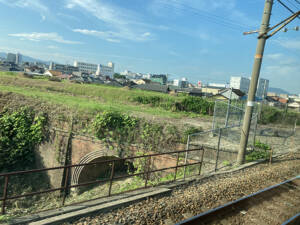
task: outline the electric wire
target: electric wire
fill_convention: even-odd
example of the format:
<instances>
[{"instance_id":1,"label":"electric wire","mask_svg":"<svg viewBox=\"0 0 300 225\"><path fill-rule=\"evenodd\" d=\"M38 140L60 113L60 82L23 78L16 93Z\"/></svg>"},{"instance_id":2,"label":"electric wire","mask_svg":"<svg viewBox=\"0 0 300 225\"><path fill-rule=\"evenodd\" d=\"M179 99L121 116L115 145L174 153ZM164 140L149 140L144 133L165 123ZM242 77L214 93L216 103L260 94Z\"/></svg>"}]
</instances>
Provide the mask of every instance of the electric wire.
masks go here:
<instances>
[{"instance_id":1,"label":"electric wire","mask_svg":"<svg viewBox=\"0 0 300 225\"><path fill-rule=\"evenodd\" d=\"M235 30L247 29L251 29L254 27L247 25L238 23L229 19L211 13L204 10L199 9L188 5L183 5L179 3L176 3L172 5L170 5L170 3L166 1L162 1L163 5L164 3L164 8L171 9L179 10L183 8L188 10L196 15L200 16L206 20L210 22L224 26Z\"/></svg>"},{"instance_id":2,"label":"electric wire","mask_svg":"<svg viewBox=\"0 0 300 225\"><path fill-rule=\"evenodd\" d=\"M295 14L295 12L291 9L284 3L280 0L277 0L281 5L293 14ZM300 16L298 16L296 17L300 19Z\"/></svg>"}]
</instances>

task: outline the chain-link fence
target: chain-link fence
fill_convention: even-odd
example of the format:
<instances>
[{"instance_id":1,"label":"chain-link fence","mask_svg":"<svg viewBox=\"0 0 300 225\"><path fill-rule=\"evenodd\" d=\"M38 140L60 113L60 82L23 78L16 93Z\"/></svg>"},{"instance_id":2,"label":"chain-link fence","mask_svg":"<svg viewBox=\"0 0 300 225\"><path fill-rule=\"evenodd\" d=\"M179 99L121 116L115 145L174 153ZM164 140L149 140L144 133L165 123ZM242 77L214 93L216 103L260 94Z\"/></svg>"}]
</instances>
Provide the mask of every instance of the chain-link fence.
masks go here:
<instances>
[{"instance_id":1,"label":"chain-link fence","mask_svg":"<svg viewBox=\"0 0 300 225\"><path fill-rule=\"evenodd\" d=\"M205 149L204 158L204 163L203 168L205 172L216 171L222 169L228 168L236 162L237 157L240 146L240 140L244 115L244 106L242 102L235 101L230 103L222 101L216 101L215 104L212 130L209 130L198 133L192 134L188 137L188 141L187 145L188 149L203 147ZM297 132L296 121L294 126L280 125L281 124L271 125L262 125L258 124L259 116L261 107L260 104L256 104L253 111L250 128L247 147L247 155L254 155L254 157L246 157L247 160L251 160L262 153L258 151L268 151L266 155L270 154L272 149L272 154L277 154L289 152L297 148L300 144L300 139ZM191 154L189 158L194 157Z\"/></svg>"}]
</instances>

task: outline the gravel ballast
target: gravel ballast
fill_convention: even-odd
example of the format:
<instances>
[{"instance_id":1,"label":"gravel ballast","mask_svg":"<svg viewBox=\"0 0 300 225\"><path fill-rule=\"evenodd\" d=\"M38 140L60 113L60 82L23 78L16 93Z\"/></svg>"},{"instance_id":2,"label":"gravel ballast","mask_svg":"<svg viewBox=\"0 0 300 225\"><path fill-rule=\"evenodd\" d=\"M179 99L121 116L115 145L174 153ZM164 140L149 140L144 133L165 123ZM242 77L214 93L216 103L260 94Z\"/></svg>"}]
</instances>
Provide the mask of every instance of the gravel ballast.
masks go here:
<instances>
[{"instance_id":1,"label":"gravel ballast","mask_svg":"<svg viewBox=\"0 0 300 225\"><path fill-rule=\"evenodd\" d=\"M212 177L197 181L188 185L179 187L173 190L172 195L159 198L153 198L136 203L124 208L113 210L107 213L100 213L64 224L75 224L79 225L94 224L169 224L173 224L187 218L237 199L296 176L300 174L300 152L287 154L273 161L273 164L264 163L230 174L216 175Z\"/></svg>"}]
</instances>

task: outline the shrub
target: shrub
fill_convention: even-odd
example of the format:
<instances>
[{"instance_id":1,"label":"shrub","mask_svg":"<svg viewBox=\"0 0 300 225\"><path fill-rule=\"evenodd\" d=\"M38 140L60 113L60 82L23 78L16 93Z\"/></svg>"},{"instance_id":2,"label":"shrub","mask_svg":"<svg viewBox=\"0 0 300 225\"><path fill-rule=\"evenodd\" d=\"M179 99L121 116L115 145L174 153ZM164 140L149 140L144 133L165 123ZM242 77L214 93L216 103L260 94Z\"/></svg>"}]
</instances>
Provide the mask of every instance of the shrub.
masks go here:
<instances>
[{"instance_id":1,"label":"shrub","mask_svg":"<svg viewBox=\"0 0 300 225\"><path fill-rule=\"evenodd\" d=\"M34 153L35 147L44 140L45 136L45 127L47 120L45 115L37 115L36 117L34 111L28 108L23 108L19 110L11 113L7 111L0 114L0 171L8 171L22 169L31 168L34 163L35 158Z\"/></svg>"},{"instance_id":2,"label":"shrub","mask_svg":"<svg viewBox=\"0 0 300 225\"><path fill-rule=\"evenodd\" d=\"M58 77L49 77L48 80L50 81L59 82L63 81Z\"/></svg>"}]
</instances>

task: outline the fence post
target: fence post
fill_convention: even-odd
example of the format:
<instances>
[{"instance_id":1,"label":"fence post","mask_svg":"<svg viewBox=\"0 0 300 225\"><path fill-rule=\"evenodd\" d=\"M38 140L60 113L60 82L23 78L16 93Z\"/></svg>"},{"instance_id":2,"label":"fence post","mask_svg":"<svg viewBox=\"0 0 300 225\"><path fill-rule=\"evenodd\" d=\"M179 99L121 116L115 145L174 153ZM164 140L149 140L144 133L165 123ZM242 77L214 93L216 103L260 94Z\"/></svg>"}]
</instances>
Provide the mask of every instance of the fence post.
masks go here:
<instances>
[{"instance_id":1,"label":"fence post","mask_svg":"<svg viewBox=\"0 0 300 225\"><path fill-rule=\"evenodd\" d=\"M215 124L216 120L215 122L216 118L216 111L217 101L216 99L214 106L213 120L212 125L212 130L216 129L215 128Z\"/></svg>"},{"instance_id":2,"label":"fence post","mask_svg":"<svg viewBox=\"0 0 300 225\"><path fill-rule=\"evenodd\" d=\"M5 181L3 195L2 209L2 213L4 216L5 212L6 201L7 195L7 191L9 179L9 177L7 174L5 177Z\"/></svg>"},{"instance_id":3,"label":"fence post","mask_svg":"<svg viewBox=\"0 0 300 225\"><path fill-rule=\"evenodd\" d=\"M220 127L219 130L218 144L216 157L215 168L215 173L217 170L218 164L219 154L220 148L220 144L221 138L222 130Z\"/></svg>"},{"instance_id":4,"label":"fence post","mask_svg":"<svg viewBox=\"0 0 300 225\"><path fill-rule=\"evenodd\" d=\"M66 204L65 203L65 201L67 194L68 183L69 175L69 169L71 168L67 167L66 170L65 178L64 185L64 191L62 205Z\"/></svg>"},{"instance_id":5,"label":"fence post","mask_svg":"<svg viewBox=\"0 0 300 225\"><path fill-rule=\"evenodd\" d=\"M146 175L145 186L146 189L147 185L149 179L149 175L151 162L151 156L148 157L148 162Z\"/></svg>"},{"instance_id":6,"label":"fence post","mask_svg":"<svg viewBox=\"0 0 300 225\"><path fill-rule=\"evenodd\" d=\"M115 167L115 161L113 161L112 164L111 172L110 179L110 183L108 196L111 196L111 191L113 182Z\"/></svg>"},{"instance_id":7,"label":"fence post","mask_svg":"<svg viewBox=\"0 0 300 225\"><path fill-rule=\"evenodd\" d=\"M227 109L227 110L225 122L225 127L229 126L228 125L228 123L230 112L231 100L233 88L231 88L229 100L228 98Z\"/></svg>"},{"instance_id":8,"label":"fence post","mask_svg":"<svg viewBox=\"0 0 300 225\"><path fill-rule=\"evenodd\" d=\"M198 175L201 175L202 163L203 165L204 152L205 150L203 146L202 147L202 151L201 160L199 166L199 171Z\"/></svg>"},{"instance_id":9,"label":"fence post","mask_svg":"<svg viewBox=\"0 0 300 225\"><path fill-rule=\"evenodd\" d=\"M189 148L190 140L190 135L188 135L187 145L186 146L185 159L184 163L186 166L187 163L188 152ZM186 167L185 165L184 168L184 178L182 179L185 179L186 175Z\"/></svg>"},{"instance_id":10,"label":"fence post","mask_svg":"<svg viewBox=\"0 0 300 225\"><path fill-rule=\"evenodd\" d=\"M177 172L178 168L179 160L179 153L177 153L177 156L176 165L174 177L174 181L176 181Z\"/></svg>"},{"instance_id":11,"label":"fence post","mask_svg":"<svg viewBox=\"0 0 300 225\"><path fill-rule=\"evenodd\" d=\"M253 148L252 148L254 151L254 148L256 140L257 125L258 123L258 115L256 115L256 117L254 129L254 132L253 136L254 134L253 139Z\"/></svg>"}]
</instances>

